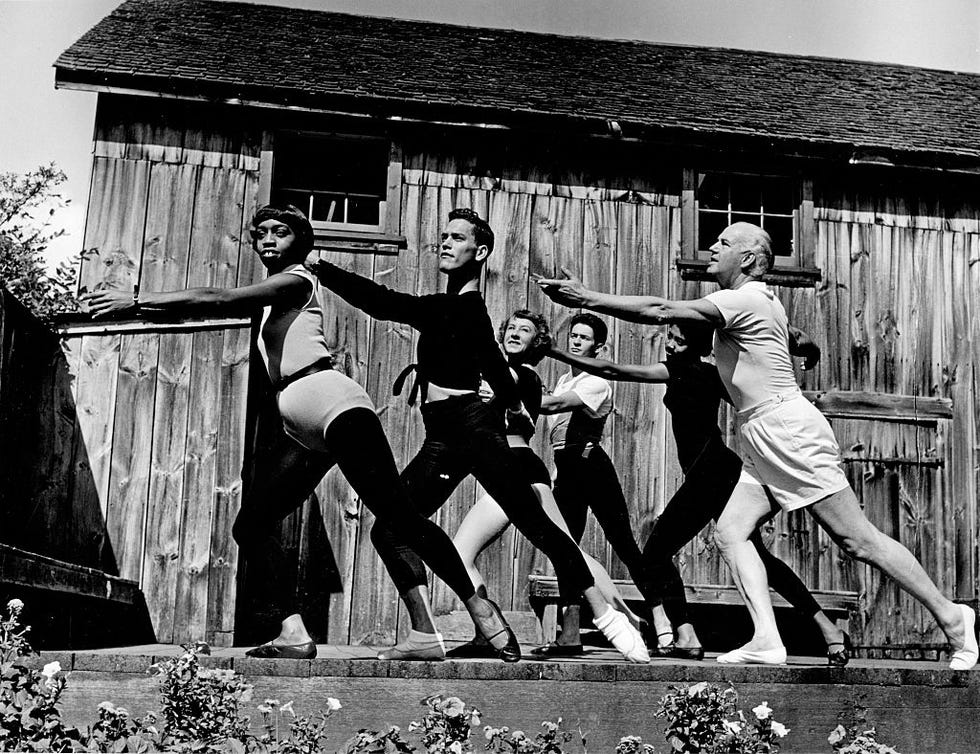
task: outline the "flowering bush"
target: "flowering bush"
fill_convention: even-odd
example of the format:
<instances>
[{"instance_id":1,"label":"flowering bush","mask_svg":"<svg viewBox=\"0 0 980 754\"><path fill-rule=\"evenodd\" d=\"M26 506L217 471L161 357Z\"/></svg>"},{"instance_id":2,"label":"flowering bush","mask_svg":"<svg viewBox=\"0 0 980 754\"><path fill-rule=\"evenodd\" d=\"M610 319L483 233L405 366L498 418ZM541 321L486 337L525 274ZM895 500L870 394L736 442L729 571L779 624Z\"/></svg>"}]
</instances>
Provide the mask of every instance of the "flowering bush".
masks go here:
<instances>
[{"instance_id":1,"label":"flowering bush","mask_svg":"<svg viewBox=\"0 0 980 754\"><path fill-rule=\"evenodd\" d=\"M876 740L876 731L874 727L859 732L855 730L849 730L842 725L838 725L829 735L828 740L834 752L838 754L900 754L893 748L881 743Z\"/></svg>"},{"instance_id":2,"label":"flowering bush","mask_svg":"<svg viewBox=\"0 0 980 754\"><path fill-rule=\"evenodd\" d=\"M652 745L643 743L641 738L637 736L626 736L621 738L615 750L615 754L654 754L655 750Z\"/></svg>"},{"instance_id":3,"label":"flowering bush","mask_svg":"<svg viewBox=\"0 0 980 754\"><path fill-rule=\"evenodd\" d=\"M58 661L49 663L39 670L29 668L25 660L33 653L27 638L29 627L21 627L19 618L24 606L22 601L14 599L8 602L4 616L0 620L0 751L72 751L79 747L80 731L64 725L57 704L66 684L65 676Z\"/></svg>"},{"instance_id":4,"label":"flowering bush","mask_svg":"<svg viewBox=\"0 0 980 754\"><path fill-rule=\"evenodd\" d=\"M421 700L430 709L420 722L411 722L408 730L421 734L421 740L427 754L461 754L474 751L469 740L472 727L480 724L481 719L480 712L474 708L467 707L465 703L457 697L444 697L437 695Z\"/></svg>"},{"instance_id":5,"label":"flowering bush","mask_svg":"<svg viewBox=\"0 0 980 754\"><path fill-rule=\"evenodd\" d=\"M487 740L486 749L492 752L505 752L509 754L563 754L564 750L562 746L572 738L571 734L559 728L563 719L559 718L556 722L544 721L540 726L544 729L535 735L533 739L519 729L512 732L506 727L496 728L487 725L484 729L484 733Z\"/></svg>"},{"instance_id":6,"label":"flowering bush","mask_svg":"<svg viewBox=\"0 0 980 754\"><path fill-rule=\"evenodd\" d=\"M765 701L753 709L751 719L737 708L738 696L732 685L722 689L704 681L682 689L675 688L661 699L657 714L668 719L664 734L674 751L713 754L775 754L780 750L778 739L788 735L789 729L772 718L772 710Z\"/></svg>"}]
</instances>

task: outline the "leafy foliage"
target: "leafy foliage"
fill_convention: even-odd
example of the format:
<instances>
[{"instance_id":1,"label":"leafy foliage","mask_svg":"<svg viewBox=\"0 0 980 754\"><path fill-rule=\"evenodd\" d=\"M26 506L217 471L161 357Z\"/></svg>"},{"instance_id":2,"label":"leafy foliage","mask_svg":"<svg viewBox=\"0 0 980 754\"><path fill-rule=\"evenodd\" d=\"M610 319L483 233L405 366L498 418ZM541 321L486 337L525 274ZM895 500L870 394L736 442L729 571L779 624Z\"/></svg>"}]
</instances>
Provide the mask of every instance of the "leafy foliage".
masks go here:
<instances>
[{"instance_id":1,"label":"leafy foliage","mask_svg":"<svg viewBox=\"0 0 980 754\"><path fill-rule=\"evenodd\" d=\"M0 172L0 282L30 310L43 321L50 321L56 314L79 311L75 290L78 269L84 252L61 263L51 275L45 270L44 255L51 241L65 234L64 230L51 231L51 219L57 210L67 205L70 200L64 200L57 190L67 178L53 163L24 174Z\"/></svg>"}]
</instances>

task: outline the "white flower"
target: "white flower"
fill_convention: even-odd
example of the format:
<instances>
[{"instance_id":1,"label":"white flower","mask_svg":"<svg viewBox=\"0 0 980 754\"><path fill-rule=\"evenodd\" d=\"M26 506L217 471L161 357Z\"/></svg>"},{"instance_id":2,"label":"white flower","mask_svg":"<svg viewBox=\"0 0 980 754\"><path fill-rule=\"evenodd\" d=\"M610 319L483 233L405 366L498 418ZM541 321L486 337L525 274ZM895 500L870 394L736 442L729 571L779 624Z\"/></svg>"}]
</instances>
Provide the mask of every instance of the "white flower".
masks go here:
<instances>
[{"instance_id":1,"label":"white flower","mask_svg":"<svg viewBox=\"0 0 980 754\"><path fill-rule=\"evenodd\" d=\"M687 690L687 694L692 697L700 694L706 690L708 686L708 682L700 682L691 686Z\"/></svg>"},{"instance_id":2,"label":"white flower","mask_svg":"<svg viewBox=\"0 0 980 754\"><path fill-rule=\"evenodd\" d=\"M765 720L772 716L772 709L768 707L768 703L764 701L758 706L752 709L752 711L759 720Z\"/></svg>"},{"instance_id":3,"label":"white flower","mask_svg":"<svg viewBox=\"0 0 980 754\"><path fill-rule=\"evenodd\" d=\"M327 697L327 709L332 712L339 710L342 706L339 700L332 697Z\"/></svg>"},{"instance_id":4,"label":"white flower","mask_svg":"<svg viewBox=\"0 0 980 754\"><path fill-rule=\"evenodd\" d=\"M726 732L736 735L741 731L742 727L740 723L733 721L723 720L722 724Z\"/></svg>"},{"instance_id":5,"label":"white flower","mask_svg":"<svg viewBox=\"0 0 980 754\"><path fill-rule=\"evenodd\" d=\"M257 709L260 713L264 714L271 714L273 711L273 707L263 704L257 705Z\"/></svg>"},{"instance_id":6,"label":"white flower","mask_svg":"<svg viewBox=\"0 0 980 754\"><path fill-rule=\"evenodd\" d=\"M40 672L49 681L58 673L62 671L61 664L57 661L53 661L53 662L46 664Z\"/></svg>"},{"instance_id":7,"label":"white flower","mask_svg":"<svg viewBox=\"0 0 980 754\"><path fill-rule=\"evenodd\" d=\"M455 741L449 746L449 751L453 754L462 754L462 745L460 741Z\"/></svg>"},{"instance_id":8,"label":"white flower","mask_svg":"<svg viewBox=\"0 0 980 754\"><path fill-rule=\"evenodd\" d=\"M295 717L296 713L294 711L293 706L293 702L292 700L280 706L280 713L288 713Z\"/></svg>"},{"instance_id":9,"label":"white flower","mask_svg":"<svg viewBox=\"0 0 980 754\"><path fill-rule=\"evenodd\" d=\"M98 705L97 710L103 710L107 712L115 712L115 708L114 704L110 701L103 701Z\"/></svg>"},{"instance_id":10,"label":"white flower","mask_svg":"<svg viewBox=\"0 0 980 754\"><path fill-rule=\"evenodd\" d=\"M771 729L774 734L780 738L784 737L788 734L789 730L782 724L774 720L771 724Z\"/></svg>"},{"instance_id":11,"label":"white flower","mask_svg":"<svg viewBox=\"0 0 980 754\"><path fill-rule=\"evenodd\" d=\"M24 608L24 604L22 600L14 598L8 601L7 605L7 609L11 612L18 612Z\"/></svg>"},{"instance_id":12,"label":"white flower","mask_svg":"<svg viewBox=\"0 0 980 754\"><path fill-rule=\"evenodd\" d=\"M838 725L830 734L828 737L828 741L832 746L836 746L839 743L845 740L847 736L847 732L843 725Z\"/></svg>"}]
</instances>

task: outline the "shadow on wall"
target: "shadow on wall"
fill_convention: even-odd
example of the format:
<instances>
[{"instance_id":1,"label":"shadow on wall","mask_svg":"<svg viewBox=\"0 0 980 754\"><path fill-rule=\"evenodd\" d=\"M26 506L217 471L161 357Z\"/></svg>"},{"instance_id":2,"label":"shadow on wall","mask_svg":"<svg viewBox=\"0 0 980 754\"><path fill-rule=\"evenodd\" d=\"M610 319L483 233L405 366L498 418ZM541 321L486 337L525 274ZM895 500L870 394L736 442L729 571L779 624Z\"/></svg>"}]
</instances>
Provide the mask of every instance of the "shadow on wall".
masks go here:
<instances>
[{"instance_id":1,"label":"shadow on wall","mask_svg":"<svg viewBox=\"0 0 980 754\"><path fill-rule=\"evenodd\" d=\"M57 336L42 324L5 289L0 289L0 502L0 542L25 552L27 556L43 556L77 566L83 566L114 576L119 574L82 436L72 392L72 376ZM154 641L145 603L123 604L95 597L80 586L73 594L70 584L63 583L58 590L17 586L17 574L0 572L0 598L20 597L28 605L34 647L88 647Z\"/></svg>"}]
</instances>

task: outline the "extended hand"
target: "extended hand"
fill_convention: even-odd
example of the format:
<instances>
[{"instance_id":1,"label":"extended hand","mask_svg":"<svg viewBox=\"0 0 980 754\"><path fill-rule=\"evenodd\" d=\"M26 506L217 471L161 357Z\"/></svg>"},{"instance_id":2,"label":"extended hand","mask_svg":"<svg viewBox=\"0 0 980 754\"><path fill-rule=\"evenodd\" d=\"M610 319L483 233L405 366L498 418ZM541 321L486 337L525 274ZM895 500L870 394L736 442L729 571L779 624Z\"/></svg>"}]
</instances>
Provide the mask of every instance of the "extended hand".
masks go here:
<instances>
[{"instance_id":1,"label":"extended hand","mask_svg":"<svg viewBox=\"0 0 980 754\"><path fill-rule=\"evenodd\" d=\"M561 271L564 277L554 279L540 278L536 280L537 284L549 298L558 303L568 307L583 307L586 301L588 290L581 281L565 268L561 267Z\"/></svg>"},{"instance_id":2,"label":"extended hand","mask_svg":"<svg viewBox=\"0 0 980 754\"><path fill-rule=\"evenodd\" d=\"M321 261L319 250L312 250L307 256L302 265L310 272L316 275L318 266Z\"/></svg>"},{"instance_id":3,"label":"extended hand","mask_svg":"<svg viewBox=\"0 0 980 754\"><path fill-rule=\"evenodd\" d=\"M494 397L494 392L493 390L487 381L481 379L480 388L479 386L478 395L483 402L490 402Z\"/></svg>"},{"instance_id":4,"label":"extended hand","mask_svg":"<svg viewBox=\"0 0 980 754\"><path fill-rule=\"evenodd\" d=\"M89 313L95 318L101 317L135 308L135 304L132 292L109 289L104 289L83 295L80 300L87 305Z\"/></svg>"}]
</instances>

